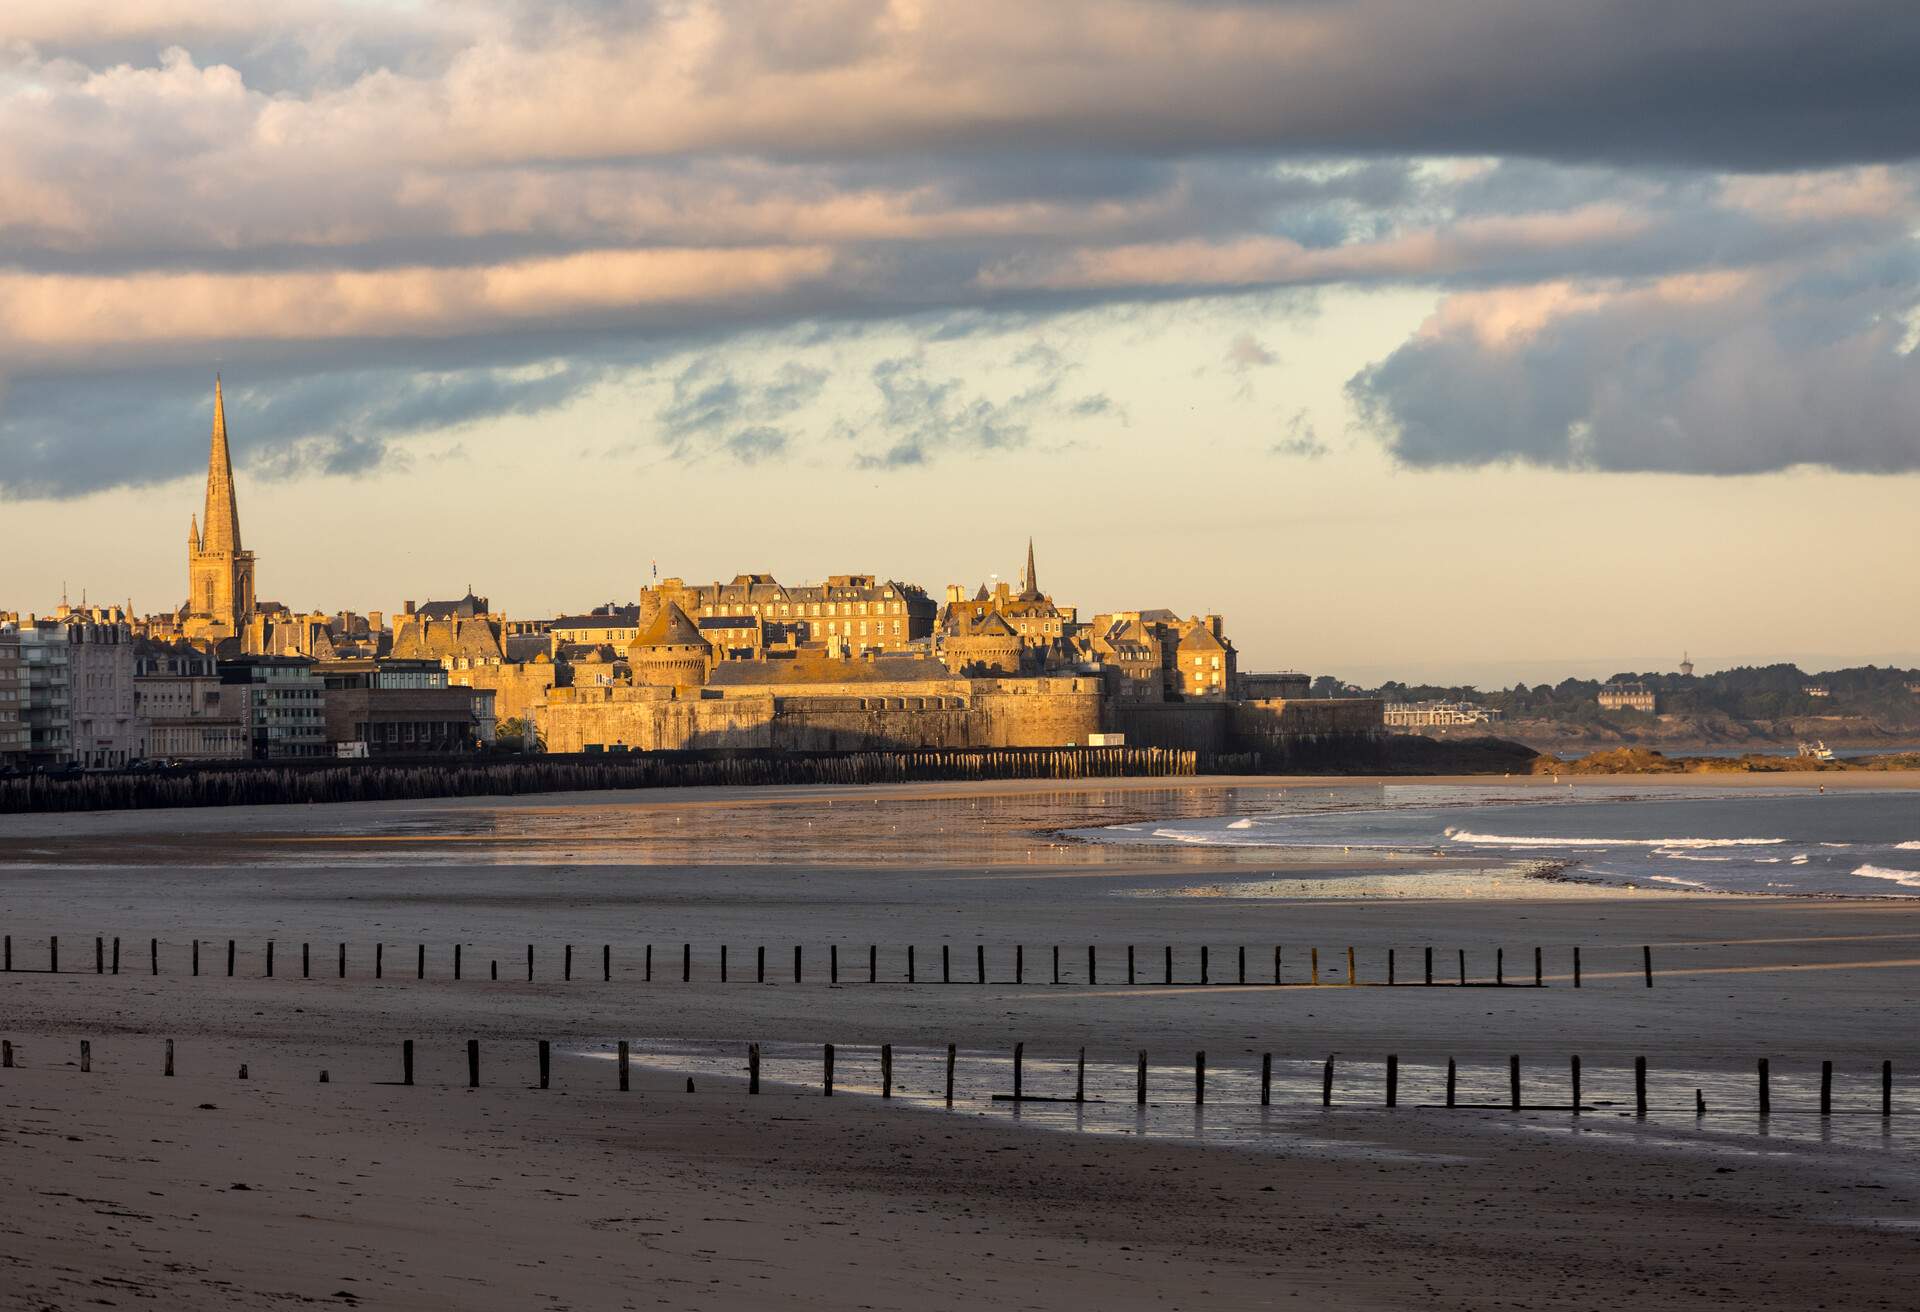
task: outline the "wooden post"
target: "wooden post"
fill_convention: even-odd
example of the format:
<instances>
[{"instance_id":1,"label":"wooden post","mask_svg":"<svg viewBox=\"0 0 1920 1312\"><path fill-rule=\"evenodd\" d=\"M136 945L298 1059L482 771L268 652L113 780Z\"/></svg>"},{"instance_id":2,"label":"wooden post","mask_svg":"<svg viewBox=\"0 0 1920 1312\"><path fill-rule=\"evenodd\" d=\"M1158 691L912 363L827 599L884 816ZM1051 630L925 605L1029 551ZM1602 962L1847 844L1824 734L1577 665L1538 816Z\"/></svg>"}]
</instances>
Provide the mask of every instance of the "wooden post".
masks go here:
<instances>
[{"instance_id":1,"label":"wooden post","mask_svg":"<svg viewBox=\"0 0 1920 1312\"><path fill-rule=\"evenodd\" d=\"M11 973L13 968L12 961L12 946L11 935L4 935L4 969L5 973Z\"/></svg>"},{"instance_id":2,"label":"wooden post","mask_svg":"<svg viewBox=\"0 0 1920 1312\"><path fill-rule=\"evenodd\" d=\"M1647 1070L1646 1060L1643 1056L1635 1058L1635 1082L1636 1114L1638 1118L1644 1119L1647 1113L1647 1086L1646 1082Z\"/></svg>"},{"instance_id":3,"label":"wooden post","mask_svg":"<svg viewBox=\"0 0 1920 1312\"><path fill-rule=\"evenodd\" d=\"M1347 985L1352 986L1357 984L1355 949L1351 945L1346 949L1347 971Z\"/></svg>"},{"instance_id":4,"label":"wooden post","mask_svg":"<svg viewBox=\"0 0 1920 1312\"><path fill-rule=\"evenodd\" d=\"M338 958L337 977L342 979L346 978L346 965L347 945L343 942L338 945Z\"/></svg>"},{"instance_id":5,"label":"wooden post","mask_svg":"<svg viewBox=\"0 0 1920 1312\"><path fill-rule=\"evenodd\" d=\"M410 1086L414 1084L414 1040L408 1039L403 1042L403 1085Z\"/></svg>"},{"instance_id":6,"label":"wooden post","mask_svg":"<svg viewBox=\"0 0 1920 1312\"><path fill-rule=\"evenodd\" d=\"M1577 944L1573 949L1573 987L1578 988L1582 987L1581 949Z\"/></svg>"},{"instance_id":7,"label":"wooden post","mask_svg":"<svg viewBox=\"0 0 1920 1312\"><path fill-rule=\"evenodd\" d=\"M1331 1107L1333 1103L1334 1057L1330 1054L1325 1062L1323 1069L1322 1094L1322 1107Z\"/></svg>"},{"instance_id":8,"label":"wooden post","mask_svg":"<svg viewBox=\"0 0 1920 1312\"><path fill-rule=\"evenodd\" d=\"M375 964L375 979L380 980L383 976L384 942L376 943Z\"/></svg>"},{"instance_id":9,"label":"wooden post","mask_svg":"<svg viewBox=\"0 0 1920 1312\"><path fill-rule=\"evenodd\" d=\"M1396 956L1394 948L1389 947L1387 954L1387 984L1393 987L1396 983Z\"/></svg>"},{"instance_id":10,"label":"wooden post","mask_svg":"<svg viewBox=\"0 0 1920 1312\"><path fill-rule=\"evenodd\" d=\"M0 1069L10 1069L14 1066L13 1047L10 1040L0 1040Z\"/></svg>"},{"instance_id":11,"label":"wooden post","mask_svg":"<svg viewBox=\"0 0 1920 1312\"><path fill-rule=\"evenodd\" d=\"M1164 984L1170 986L1173 982L1173 951L1171 946L1167 945L1164 949Z\"/></svg>"},{"instance_id":12,"label":"wooden post","mask_svg":"<svg viewBox=\"0 0 1920 1312\"><path fill-rule=\"evenodd\" d=\"M120 950L120 937L115 935L112 941L111 973L117 976L119 972Z\"/></svg>"},{"instance_id":13,"label":"wooden post","mask_svg":"<svg viewBox=\"0 0 1920 1312\"><path fill-rule=\"evenodd\" d=\"M1127 982L1130 987L1136 982L1135 959L1135 947L1130 943L1127 947Z\"/></svg>"},{"instance_id":14,"label":"wooden post","mask_svg":"<svg viewBox=\"0 0 1920 1312\"><path fill-rule=\"evenodd\" d=\"M650 983L652 978L652 966L653 946L649 944L645 946L644 959L644 982Z\"/></svg>"},{"instance_id":15,"label":"wooden post","mask_svg":"<svg viewBox=\"0 0 1920 1312\"><path fill-rule=\"evenodd\" d=\"M1770 1083L1770 1066L1768 1057L1760 1057L1757 1063L1757 1099L1759 1116L1770 1116L1771 1108Z\"/></svg>"},{"instance_id":16,"label":"wooden post","mask_svg":"<svg viewBox=\"0 0 1920 1312\"><path fill-rule=\"evenodd\" d=\"M416 978L423 980L425 972L426 952L424 943L418 943L417 947L416 962Z\"/></svg>"},{"instance_id":17,"label":"wooden post","mask_svg":"<svg viewBox=\"0 0 1920 1312\"><path fill-rule=\"evenodd\" d=\"M1459 984L1464 986L1467 981L1464 949L1458 949L1458 976Z\"/></svg>"},{"instance_id":18,"label":"wooden post","mask_svg":"<svg viewBox=\"0 0 1920 1312\"><path fill-rule=\"evenodd\" d=\"M1319 983L1318 950L1315 946L1310 952L1310 983L1317 986Z\"/></svg>"},{"instance_id":19,"label":"wooden post","mask_svg":"<svg viewBox=\"0 0 1920 1312\"><path fill-rule=\"evenodd\" d=\"M1398 1072L1398 1059L1396 1054L1388 1054L1386 1061L1386 1106L1392 1108L1397 1106Z\"/></svg>"},{"instance_id":20,"label":"wooden post","mask_svg":"<svg viewBox=\"0 0 1920 1312\"><path fill-rule=\"evenodd\" d=\"M1643 946L1643 968L1646 987L1653 988L1653 971L1650 945Z\"/></svg>"},{"instance_id":21,"label":"wooden post","mask_svg":"<svg viewBox=\"0 0 1920 1312\"><path fill-rule=\"evenodd\" d=\"M683 943L683 982L689 982L691 977L691 943Z\"/></svg>"},{"instance_id":22,"label":"wooden post","mask_svg":"<svg viewBox=\"0 0 1920 1312\"><path fill-rule=\"evenodd\" d=\"M1148 1056L1146 1050L1139 1050L1137 1060L1136 1095L1136 1105L1144 1107L1147 1103Z\"/></svg>"},{"instance_id":23,"label":"wooden post","mask_svg":"<svg viewBox=\"0 0 1920 1312\"><path fill-rule=\"evenodd\" d=\"M454 946L454 954L453 963L454 967L453 976L456 981L462 979L462 945L457 942Z\"/></svg>"},{"instance_id":24,"label":"wooden post","mask_svg":"<svg viewBox=\"0 0 1920 1312\"><path fill-rule=\"evenodd\" d=\"M1504 947L1496 949L1496 986L1504 986Z\"/></svg>"},{"instance_id":25,"label":"wooden post","mask_svg":"<svg viewBox=\"0 0 1920 1312\"><path fill-rule=\"evenodd\" d=\"M1881 1114L1884 1119L1892 1115L1892 1091L1893 1081L1892 1063L1890 1059L1883 1061L1881 1071Z\"/></svg>"},{"instance_id":26,"label":"wooden post","mask_svg":"<svg viewBox=\"0 0 1920 1312\"><path fill-rule=\"evenodd\" d=\"M1429 986L1433 984L1433 950L1431 946L1427 946L1424 950L1424 983Z\"/></svg>"},{"instance_id":27,"label":"wooden post","mask_svg":"<svg viewBox=\"0 0 1920 1312\"><path fill-rule=\"evenodd\" d=\"M870 944L869 953L869 983L877 983L877 944ZM912 948L910 944L908 948L909 962L909 982L913 982Z\"/></svg>"},{"instance_id":28,"label":"wooden post","mask_svg":"<svg viewBox=\"0 0 1920 1312\"><path fill-rule=\"evenodd\" d=\"M720 982L724 984L728 982L728 946L723 943L719 948Z\"/></svg>"},{"instance_id":29,"label":"wooden post","mask_svg":"<svg viewBox=\"0 0 1920 1312\"><path fill-rule=\"evenodd\" d=\"M229 939L227 945L227 976L231 978L234 974L235 958L235 940Z\"/></svg>"},{"instance_id":30,"label":"wooden post","mask_svg":"<svg viewBox=\"0 0 1920 1312\"><path fill-rule=\"evenodd\" d=\"M837 985L838 974L837 967L837 944L830 944L829 948L830 966L830 984Z\"/></svg>"},{"instance_id":31,"label":"wooden post","mask_svg":"<svg viewBox=\"0 0 1920 1312\"><path fill-rule=\"evenodd\" d=\"M802 982L802 945L795 945L794 952L794 982L797 984Z\"/></svg>"},{"instance_id":32,"label":"wooden post","mask_svg":"<svg viewBox=\"0 0 1920 1312\"><path fill-rule=\"evenodd\" d=\"M911 984L917 983L917 970L915 945L909 943L907 947L907 981Z\"/></svg>"},{"instance_id":33,"label":"wooden post","mask_svg":"<svg viewBox=\"0 0 1920 1312\"><path fill-rule=\"evenodd\" d=\"M168 1039L165 1043L165 1050L163 1076L168 1077L173 1077L175 1073L174 1052L174 1040Z\"/></svg>"},{"instance_id":34,"label":"wooden post","mask_svg":"<svg viewBox=\"0 0 1920 1312\"><path fill-rule=\"evenodd\" d=\"M1024 971L1024 949L1022 945L1016 945L1016 957L1015 984L1023 983Z\"/></svg>"},{"instance_id":35,"label":"wooden post","mask_svg":"<svg viewBox=\"0 0 1920 1312\"><path fill-rule=\"evenodd\" d=\"M1446 1106L1451 1108L1456 1106L1457 1077L1457 1068L1455 1059L1449 1057L1447 1065L1446 1088Z\"/></svg>"},{"instance_id":36,"label":"wooden post","mask_svg":"<svg viewBox=\"0 0 1920 1312\"><path fill-rule=\"evenodd\" d=\"M573 952L572 946L569 944L564 947L563 958L563 982L570 982L571 976L571 964Z\"/></svg>"},{"instance_id":37,"label":"wooden post","mask_svg":"<svg viewBox=\"0 0 1920 1312\"><path fill-rule=\"evenodd\" d=\"M104 961L104 940L102 936L96 936L96 975L105 974Z\"/></svg>"},{"instance_id":38,"label":"wooden post","mask_svg":"<svg viewBox=\"0 0 1920 1312\"><path fill-rule=\"evenodd\" d=\"M1509 1059L1510 1105L1513 1110L1518 1110L1521 1105L1521 1090L1520 1059L1518 1054L1512 1054Z\"/></svg>"},{"instance_id":39,"label":"wooden post","mask_svg":"<svg viewBox=\"0 0 1920 1312\"><path fill-rule=\"evenodd\" d=\"M497 959L490 960L490 980L498 981L498 964Z\"/></svg>"},{"instance_id":40,"label":"wooden post","mask_svg":"<svg viewBox=\"0 0 1920 1312\"><path fill-rule=\"evenodd\" d=\"M1090 944L1087 949L1088 979L1088 985L1093 987L1097 982L1097 976L1095 947Z\"/></svg>"},{"instance_id":41,"label":"wooden post","mask_svg":"<svg viewBox=\"0 0 1920 1312\"><path fill-rule=\"evenodd\" d=\"M977 984L984 985L987 981L984 944L977 944L976 952Z\"/></svg>"},{"instance_id":42,"label":"wooden post","mask_svg":"<svg viewBox=\"0 0 1920 1312\"><path fill-rule=\"evenodd\" d=\"M530 983L534 977L534 945L528 944L526 950L526 963L527 979ZM344 956L344 945L342 945L342 951Z\"/></svg>"},{"instance_id":43,"label":"wooden post","mask_svg":"<svg viewBox=\"0 0 1920 1312\"><path fill-rule=\"evenodd\" d=\"M157 937L150 939L150 974L154 976L158 975L158 962ZM11 971L11 958L10 935L7 946L7 969Z\"/></svg>"},{"instance_id":44,"label":"wooden post","mask_svg":"<svg viewBox=\"0 0 1920 1312\"><path fill-rule=\"evenodd\" d=\"M760 1092L760 1069L761 1059L759 1043L750 1043L748 1047L748 1075L749 1081L748 1094L757 1096Z\"/></svg>"},{"instance_id":45,"label":"wooden post","mask_svg":"<svg viewBox=\"0 0 1920 1312\"><path fill-rule=\"evenodd\" d=\"M1573 1114L1578 1115L1582 1110L1581 1081L1581 1060L1577 1054L1570 1057L1570 1081L1572 1106Z\"/></svg>"},{"instance_id":46,"label":"wooden post","mask_svg":"<svg viewBox=\"0 0 1920 1312\"><path fill-rule=\"evenodd\" d=\"M89 1073L91 1053L89 1040L82 1039L80 1043L80 1063L79 1068L81 1073Z\"/></svg>"},{"instance_id":47,"label":"wooden post","mask_svg":"<svg viewBox=\"0 0 1920 1312\"><path fill-rule=\"evenodd\" d=\"M945 1102L948 1107L952 1107L954 1095L954 1080L957 1050L955 1044L950 1043L947 1048L945 1079Z\"/></svg>"},{"instance_id":48,"label":"wooden post","mask_svg":"<svg viewBox=\"0 0 1920 1312\"><path fill-rule=\"evenodd\" d=\"M1260 1103L1263 1107L1270 1105L1271 1096L1272 1053L1266 1052L1262 1054Z\"/></svg>"},{"instance_id":49,"label":"wooden post","mask_svg":"<svg viewBox=\"0 0 1920 1312\"><path fill-rule=\"evenodd\" d=\"M1537 944L1534 950L1534 987L1543 987L1542 949Z\"/></svg>"},{"instance_id":50,"label":"wooden post","mask_svg":"<svg viewBox=\"0 0 1920 1312\"><path fill-rule=\"evenodd\" d=\"M892 1049L891 1044L883 1044L881 1048L881 1061L882 1095L883 1099L890 1099L892 1092Z\"/></svg>"},{"instance_id":51,"label":"wooden post","mask_svg":"<svg viewBox=\"0 0 1920 1312\"><path fill-rule=\"evenodd\" d=\"M302 973L302 979L310 977L310 952L308 943L303 942L301 959Z\"/></svg>"},{"instance_id":52,"label":"wooden post","mask_svg":"<svg viewBox=\"0 0 1920 1312\"><path fill-rule=\"evenodd\" d=\"M630 1083L630 1059L629 1044L627 1040L621 1040L618 1044L618 1083L619 1091L624 1092L629 1091Z\"/></svg>"},{"instance_id":53,"label":"wooden post","mask_svg":"<svg viewBox=\"0 0 1920 1312\"><path fill-rule=\"evenodd\" d=\"M1282 950L1279 945L1275 945L1273 953L1273 984L1278 985L1282 984Z\"/></svg>"},{"instance_id":54,"label":"wooden post","mask_svg":"<svg viewBox=\"0 0 1920 1312\"><path fill-rule=\"evenodd\" d=\"M1085 1079L1086 1065L1085 1050L1084 1046L1079 1049L1078 1053L1076 1077L1075 1100L1076 1104L1085 1102Z\"/></svg>"},{"instance_id":55,"label":"wooden post","mask_svg":"<svg viewBox=\"0 0 1920 1312\"><path fill-rule=\"evenodd\" d=\"M603 982L610 982L611 976L611 965L610 944L603 944L602 960L603 964Z\"/></svg>"},{"instance_id":56,"label":"wooden post","mask_svg":"<svg viewBox=\"0 0 1920 1312\"><path fill-rule=\"evenodd\" d=\"M274 955L275 945L273 940L268 940L266 944L265 963L265 977L271 979L274 975Z\"/></svg>"},{"instance_id":57,"label":"wooden post","mask_svg":"<svg viewBox=\"0 0 1920 1312\"><path fill-rule=\"evenodd\" d=\"M1200 949L1200 984L1205 985L1210 984L1209 955L1209 948L1203 944Z\"/></svg>"},{"instance_id":58,"label":"wooden post","mask_svg":"<svg viewBox=\"0 0 1920 1312\"><path fill-rule=\"evenodd\" d=\"M951 983L950 954L950 944L942 943L941 948L941 979L943 984Z\"/></svg>"},{"instance_id":59,"label":"wooden post","mask_svg":"<svg viewBox=\"0 0 1920 1312\"><path fill-rule=\"evenodd\" d=\"M824 1096L832 1096L834 1088L834 1048L832 1043L824 1044L824 1052L823 1057L824 1063L823 1092Z\"/></svg>"},{"instance_id":60,"label":"wooden post","mask_svg":"<svg viewBox=\"0 0 1920 1312\"><path fill-rule=\"evenodd\" d=\"M762 944L756 948L756 982L764 984L765 980L765 948Z\"/></svg>"},{"instance_id":61,"label":"wooden post","mask_svg":"<svg viewBox=\"0 0 1920 1312\"><path fill-rule=\"evenodd\" d=\"M247 1080L249 1077L247 1064L243 1063L239 1068L237 1075L238 1080Z\"/></svg>"},{"instance_id":62,"label":"wooden post","mask_svg":"<svg viewBox=\"0 0 1920 1312\"><path fill-rule=\"evenodd\" d=\"M1195 1052L1195 1106L1203 1106L1205 1102L1206 1058L1204 1050Z\"/></svg>"},{"instance_id":63,"label":"wooden post","mask_svg":"<svg viewBox=\"0 0 1920 1312\"><path fill-rule=\"evenodd\" d=\"M1704 1099L1703 1090L1696 1088L1696 1099L1695 1112L1697 1118L1702 1117L1707 1113L1707 1106Z\"/></svg>"},{"instance_id":64,"label":"wooden post","mask_svg":"<svg viewBox=\"0 0 1920 1312\"><path fill-rule=\"evenodd\" d=\"M469 1088L477 1088L479 1084L479 1043L477 1039L469 1039L467 1043L467 1053L469 1080Z\"/></svg>"},{"instance_id":65,"label":"wooden post","mask_svg":"<svg viewBox=\"0 0 1920 1312\"><path fill-rule=\"evenodd\" d=\"M1051 983L1057 986L1060 982L1060 950L1058 944L1053 944L1051 950L1051 968L1052 974Z\"/></svg>"},{"instance_id":66,"label":"wooden post","mask_svg":"<svg viewBox=\"0 0 1920 1312\"><path fill-rule=\"evenodd\" d=\"M1023 1090L1023 1061L1024 1047L1023 1043L1016 1043L1013 1052L1013 1095L1016 1103L1020 1100Z\"/></svg>"},{"instance_id":67,"label":"wooden post","mask_svg":"<svg viewBox=\"0 0 1920 1312\"><path fill-rule=\"evenodd\" d=\"M550 1087L550 1041L543 1039L538 1042L539 1089L545 1090Z\"/></svg>"},{"instance_id":68,"label":"wooden post","mask_svg":"<svg viewBox=\"0 0 1920 1312\"><path fill-rule=\"evenodd\" d=\"M59 940L57 935L52 935L49 940L49 973L58 973L59 969L58 958L58 948Z\"/></svg>"},{"instance_id":69,"label":"wooden post","mask_svg":"<svg viewBox=\"0 0 1920 1312\"><path fill-rule=\"evenodd\" d=\"M1246 951L1244 945L1237 947L1237 982L1243 986L1246 982Z\"/></svg>"},{"instance_id":70,"label":"wooden post","mask_svg":"<svg viewBox=\"0 0 1920 1312\"><path fill-rule=\"evenodd\" d=\"M191 959L191 970L192 976L197 977L199 973L200 944L197 938L192 942Z\"/></svg>"},{"instance_id":71,"label":"wooden post","mask_svg":"<svg viewBox=\"0 0 1920 1312\"><path fill-rule=\"evenodd\" d=\"M1831 1115L1833 1064L1830 1060L1823 1060L1821 1065L1820 1088L1820 1115L1824 1117Z\"/></svg>"}]
</instances>

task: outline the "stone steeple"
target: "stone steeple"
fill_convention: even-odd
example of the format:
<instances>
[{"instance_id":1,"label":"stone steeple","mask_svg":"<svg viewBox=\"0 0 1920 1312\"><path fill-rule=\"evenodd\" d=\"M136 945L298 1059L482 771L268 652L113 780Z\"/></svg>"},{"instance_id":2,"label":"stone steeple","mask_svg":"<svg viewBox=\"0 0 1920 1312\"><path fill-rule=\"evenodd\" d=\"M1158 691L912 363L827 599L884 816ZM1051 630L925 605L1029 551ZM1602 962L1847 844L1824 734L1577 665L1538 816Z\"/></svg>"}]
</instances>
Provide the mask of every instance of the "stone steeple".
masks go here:
<instances>
[{"instance_id":1,"label":"stone steeple","mask_svg":"<svg viewBox=\"0 0 1920 1312\"><path fill-rule=\"evenodd\" d=\"M242 547L232 467L229 449L221 381L216 374L212 428L204 516L205 526L200 548L206 552L238 552Z\"/></svg>"},{"instance_id":2,"label":"stone steeple","mask_svg":"<svg viewBox=\"0 0 1920 1312\"><path fill-rule=\"evenodd\" d=\"M1042 595L1038 587L1033 540L1030 536L1024 576L1020 596L1022 600L1039 600Z\"/></svg>"}]
</instances>

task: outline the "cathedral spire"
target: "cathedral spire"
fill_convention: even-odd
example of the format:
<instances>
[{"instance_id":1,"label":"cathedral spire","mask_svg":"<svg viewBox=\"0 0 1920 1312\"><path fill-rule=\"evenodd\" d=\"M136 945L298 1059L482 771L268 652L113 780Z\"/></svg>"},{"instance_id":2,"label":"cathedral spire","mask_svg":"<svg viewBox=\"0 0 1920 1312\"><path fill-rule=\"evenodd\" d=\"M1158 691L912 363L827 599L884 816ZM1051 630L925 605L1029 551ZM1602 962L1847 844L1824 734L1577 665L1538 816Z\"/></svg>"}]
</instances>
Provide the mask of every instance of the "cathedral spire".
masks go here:
<instances>
[{"instance_id":1,"label":"cathedral spire","mask_svg":"<svg viewBox=\"0 0 1920 1312\"><path fill-rule=\"evenodd\" d=\"M1030 537L1021 595L1023 599L1038 599L1041 595L1037 583L1033 539Z\"/></svg>"},{"instance_id":2,"label":"cathedral spire","mask_svg":"<svg viewBox=\"0 0 1920 1312\"><path fill-rule=\"evenodd\" d=\"M221 384L216 374L213 417L205 505L202 549L208 552L237 552L242 548Z\"/></svg>"}]
</instances>

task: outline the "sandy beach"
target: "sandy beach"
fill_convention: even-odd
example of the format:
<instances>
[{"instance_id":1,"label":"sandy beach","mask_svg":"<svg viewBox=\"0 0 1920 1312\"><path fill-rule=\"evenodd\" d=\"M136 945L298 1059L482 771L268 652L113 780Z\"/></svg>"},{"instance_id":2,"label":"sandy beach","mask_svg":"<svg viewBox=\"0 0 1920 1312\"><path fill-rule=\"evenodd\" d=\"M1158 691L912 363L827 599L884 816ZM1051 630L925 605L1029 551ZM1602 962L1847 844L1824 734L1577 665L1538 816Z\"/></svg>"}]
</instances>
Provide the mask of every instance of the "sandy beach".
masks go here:
<instances>
[{"instance_id":1,"label":"sandy beach","mask_svg":"<svg viewBox=\"0 0 1920 1312\"><path fill-rule=\"evenodd\" d=\"M1103 847L1051 838L1060 827L1226 813L1257 790L1326 788L1330 780L1209 780L634 794L0 819L0 914L16 955L0 1024L17 1064L0 1074L1 1306L254 1306L282 1300L388 1307L1276 1306L1303 1299L1344 1307L1906 1306L1920 1224L1920 1171L1907 1117L1920 1118L1920 903L1631 892L1540 881L1514 861ZM1107 1130L1123 1130L1134 1053L1152 1053L1156 1134L1077 1133L1040 1107L1021 1119L990 1103L1017 1041L1048 1092L1084 1047ZM748 1096L741 1062L700 1068L694 1092L657 1052L676 1044L741 1056L748 1042L842 1048L841 1095L821 1098L809 1065ZM862 1093L882 1042L928 1054L959 1046L967 1078L956 1108ZM1530 1103L1565 1104L1568 1057L1583 1058L1589 1110L1448 1111L1430 1107L1449 1057L1475 1091L1500 1090L1510 1053L1525 1061ZM1546 988L1341 987L1350 946L1362 985L1416 979L1430 947L1446 980L1463 950L1472 981L1531 984L1537 946ZM1336 1107L1300 1095L1309 1067L1335 1053L1343 1065ZM1290 1072L1272 1110L1252 1106L1250 1080L1268 1051ZM1752 1069L1766 1055L1777 1070L1776 1116L1753 1114ZM1651 1068L1655 1114L1625 1115L1635 1056ZM1811 1114L1820 1061L1834 1061L1841 1116ZM1196 1113L1185 1069L1205 1049L1218 1094ZM1404 1065L1401 1106L1381 1107L1377 1073L1389 1053ZM1820 777L1830 787L1913 788L1911 775ZM94 936L121 938L121 974L94 974ZM1896 1116L1876 1115L1881 1062L1896 1070ZM624 1094L608 1057L623 1038L639 1063ZM552 1088L536 1088L535 1040L553 1042ZM1648 789L1730 786L1717 778L1629 780ZM483 1083L466 1088L466 1040L482 1043ZM406 1039L420 1054L416 1085L397 1085ZM45 971L48 936L61 936L61 973ZM1641 979L1641 945L1653 948L1656 986ZM1694 1087L1712 1094L1708 1117L1691 1116ZM1183 985L1158 984L1168 947ZM1317 947L1326 988L1304 986ZM1276 945L1292 988L1269 981Z\"/></svg>"}]
</instances>

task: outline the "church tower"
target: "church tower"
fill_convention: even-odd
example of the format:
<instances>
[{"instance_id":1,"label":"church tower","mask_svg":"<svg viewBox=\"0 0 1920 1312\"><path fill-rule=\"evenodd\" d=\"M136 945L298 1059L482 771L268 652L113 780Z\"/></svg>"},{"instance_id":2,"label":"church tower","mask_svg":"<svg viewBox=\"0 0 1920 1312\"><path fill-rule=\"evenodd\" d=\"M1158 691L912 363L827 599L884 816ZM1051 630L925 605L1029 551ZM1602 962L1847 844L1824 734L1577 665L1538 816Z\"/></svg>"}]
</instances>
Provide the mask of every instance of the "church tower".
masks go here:
<instances>
[{"instance_id":1,"label":"church tower","mask_svg":"<svg viewBox=\"0 0 1920 1312\"><path fill-rule=\"evenodd\" d=\"M203 514L190 522L188 550L189 587L187 632L189 636L217 640L230 637L243 637L255 603L253 553L243 550L220 379L216 377L209 463Z\"/></svg>"},{"instance_id":2,"label":"church tower","mask_svg":"<svg viewBox=\"0 0 1920 1312\"><path fill-rule=\"evenodd\" d=\"M1030 601L1040 600L1043 596L1038 587L1033 540L1030 536L1025 570L1022 582L1022 588L1019 595L1021 600Z\"/></svg>"}]
</instances>

